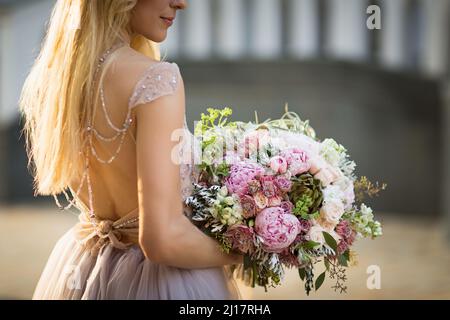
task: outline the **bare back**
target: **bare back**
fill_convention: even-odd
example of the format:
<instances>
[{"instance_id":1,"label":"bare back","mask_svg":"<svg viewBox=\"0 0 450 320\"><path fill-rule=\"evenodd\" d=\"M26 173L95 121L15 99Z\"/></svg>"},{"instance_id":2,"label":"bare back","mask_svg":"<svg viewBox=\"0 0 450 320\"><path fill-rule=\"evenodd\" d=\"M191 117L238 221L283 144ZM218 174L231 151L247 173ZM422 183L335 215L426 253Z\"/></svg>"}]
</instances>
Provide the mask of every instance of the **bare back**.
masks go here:
<instances>
[{"instance_id":1,"label":"bare back","mask_svg":"<svg viewBox=\"0 0 450 320\"><path fill-rule=\"evenodd\" d=\"M93 139L92 145L97 158L107 161L117 154L110 163L103 163L94 158L93 154L89 151L90 175L93 197L93 208L97 217L102 219L115 220L125 216L138 208L137 172L136 149L136 122L135 109L131 108L131 123L123 139L119 138L112 141L103 141L99 139ZM115 50L108 58L112 62L107 69L103 82L105 113L100 100L94 116L93 127L101 136L113 137L117 133L110 126L120 128L127 118L128 108L152 98L141 88L137 87L146 75L154 74L160 76L156 70L156 65L161 63L145 56L126 45ZM81 190L78 197L84 207L89 208L88 186L84 185ZM75 181L71 186L71 190L77 190L80 181ZM109 119L104 115L109 114ZM150 71L154 68L155 72ZM146 94L147 96L139 97Z\"/></svg>"}]
</instances>

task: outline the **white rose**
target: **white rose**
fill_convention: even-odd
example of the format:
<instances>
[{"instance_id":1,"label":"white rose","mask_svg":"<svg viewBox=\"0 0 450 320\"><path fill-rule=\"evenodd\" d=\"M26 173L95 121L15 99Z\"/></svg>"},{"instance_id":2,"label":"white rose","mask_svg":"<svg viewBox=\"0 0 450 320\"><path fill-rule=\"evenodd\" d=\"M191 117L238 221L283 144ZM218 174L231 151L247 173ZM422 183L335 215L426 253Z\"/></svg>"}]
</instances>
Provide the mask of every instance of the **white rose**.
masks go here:
<instances>
[{"instance_id":1,"label":"white rose","mask_svg":"<svg viewBox=\"0 0 450 320\"><path fill-rule=\"evenodd\" d=\"M312 241L319 243L321 245L325 244L325 240L322 232L325 231L320 225L316 224L311 227L307 235L309 240Z\"/></svg>"},{"instance_id":2,"label":"white rose","mask_svg":"<svg viewBox=\"0 0 450 320\"><path fill-rule=\"evenodd\" d=\"M319 180L321 181L321 182L324 186L328 186L329 184L334 182L338 180L338 179L342 177L342 173L339 169L329 166L325 166L316 173L315 173L314 177Z\"/></svg>"},{"instance_id":3,"label":"white rose","mask_svg":"<svg viewBox=\"0 0 450 320\"><path fill-rule=\"evenodd\" d=\"M320 211L320 217L326 222L335 225L337 225L345 210L342 201L336 200L333 200L329 201L325 201Z\"/></svg>"}]
</instances>

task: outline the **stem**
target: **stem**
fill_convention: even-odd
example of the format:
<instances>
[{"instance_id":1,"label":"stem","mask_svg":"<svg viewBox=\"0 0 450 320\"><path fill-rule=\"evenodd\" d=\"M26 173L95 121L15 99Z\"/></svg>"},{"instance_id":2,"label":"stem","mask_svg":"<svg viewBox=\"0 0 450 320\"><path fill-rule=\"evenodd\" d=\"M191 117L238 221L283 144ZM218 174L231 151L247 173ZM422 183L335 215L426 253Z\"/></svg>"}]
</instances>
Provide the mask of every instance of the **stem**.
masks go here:
<instances>
[{"instance_id":1,"label":"stem","mask_svg":"<svg viewBox=\"0 0 450 320\"><path fill-rule=\"evenodd\" d=\"M255 286L257 274L256 271L256 264L254 261L252 264L253 269L252 276L253 276L252 279L253 277L252 285L253 289Z\"/></svg>"}]
</instances>

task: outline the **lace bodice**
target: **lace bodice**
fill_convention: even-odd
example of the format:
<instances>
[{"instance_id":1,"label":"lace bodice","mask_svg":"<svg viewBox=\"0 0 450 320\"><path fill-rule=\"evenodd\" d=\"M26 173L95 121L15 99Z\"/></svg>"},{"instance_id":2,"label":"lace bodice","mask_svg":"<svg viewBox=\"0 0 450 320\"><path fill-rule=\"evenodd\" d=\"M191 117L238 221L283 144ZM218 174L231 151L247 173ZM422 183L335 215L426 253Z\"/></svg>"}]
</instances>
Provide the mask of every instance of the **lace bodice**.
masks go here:
<instances>
[{"instance_id":1,"label":"lace bodice","mask_svg":"<svg viewBox=\"0 0 450 320\"><path fill-rule=\"evenodd\" d=\"M179 82L180 72L177 63L161 62L153 64L145 70L143 75L137 83L129 100L129 108L132 108L140 104L144 104L152 101L162 96L172 94L176 89Z\"/></svg>"}]
</instances>

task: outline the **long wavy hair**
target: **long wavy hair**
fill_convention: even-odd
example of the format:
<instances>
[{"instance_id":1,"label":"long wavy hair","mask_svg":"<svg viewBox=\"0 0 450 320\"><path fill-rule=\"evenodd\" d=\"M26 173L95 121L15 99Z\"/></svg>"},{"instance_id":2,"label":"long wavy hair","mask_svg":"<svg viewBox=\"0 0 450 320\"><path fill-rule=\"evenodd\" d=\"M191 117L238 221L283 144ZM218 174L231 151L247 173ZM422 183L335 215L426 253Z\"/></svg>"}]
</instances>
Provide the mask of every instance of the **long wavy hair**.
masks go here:
<instances>
[{"instance_id":1,"label":"long wavy hair","mask_svg":"<svg viewBox=\"0 0 450 320\"><path fill-rule=\"evenodd\" d=\"M55 195L64 191L69 185L73 178L78 177L83 173L85 163L81 148L85 145L87 137L83 134L87 119L91 119L98 100L99 90L95 77L99 56L106 50L111 47L120 35L127 34L131 40L130 47L156 60L161 60L158 44L132 32L130 25L131 13L138 0L58 0L53 8L45 37L39 53L23 86L19 102L20 112L24 120L23 133L25 133L26 149L28 157L28 167L34 178L33 182L34 195ZM101 82L108 67L107 63L98 77Z\"/></svg>"}]
</instances>

